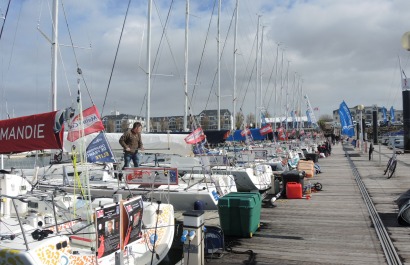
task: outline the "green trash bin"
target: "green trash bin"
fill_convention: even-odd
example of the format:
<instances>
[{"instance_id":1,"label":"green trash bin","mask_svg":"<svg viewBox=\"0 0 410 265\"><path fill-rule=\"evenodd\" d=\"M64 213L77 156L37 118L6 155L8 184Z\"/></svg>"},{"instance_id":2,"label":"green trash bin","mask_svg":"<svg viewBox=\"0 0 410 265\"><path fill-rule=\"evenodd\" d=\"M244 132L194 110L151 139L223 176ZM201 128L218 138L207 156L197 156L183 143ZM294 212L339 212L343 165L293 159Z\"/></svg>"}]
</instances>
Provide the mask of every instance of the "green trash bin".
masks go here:
<instances>
[{"instance_id":1,"label":"green trash bin","mask_svg":"<svg viewBox=\"0 0 410 265\"><path fill-rule=\"evenodd\" d=\"M225 235L229 236L248 237L252 237L255 232L260 226L261 202L261 195L257 192L232 192L220 198L218 202L218 210L221 227Z\"/></svg>"}]
</instances>

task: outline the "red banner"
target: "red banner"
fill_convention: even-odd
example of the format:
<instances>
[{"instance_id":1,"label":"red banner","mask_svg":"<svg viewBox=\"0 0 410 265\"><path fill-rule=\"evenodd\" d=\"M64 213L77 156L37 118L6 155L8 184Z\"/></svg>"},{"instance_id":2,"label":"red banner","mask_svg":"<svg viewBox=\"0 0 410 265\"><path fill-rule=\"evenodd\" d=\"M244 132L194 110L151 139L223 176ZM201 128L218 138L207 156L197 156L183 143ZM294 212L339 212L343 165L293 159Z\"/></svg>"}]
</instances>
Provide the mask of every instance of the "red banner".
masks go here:
<instances>
[{"instance_id":1,"label":"red banner","mask_svg":"<svg viewBox=\"0 0 410 265\"><path fill-rule=\"evenodd\" d=\"M245 129L241 131L241 135L244 136L252 134L251 133L251 132L249 128L245 128Z\"/></svg>"},{"instance_id":2,"label":"red banner","mask_svg":"<svg viewBox=\"0 0 410 265\"><path fill-rule=\"evenodd\" d=\"M0 153L4 154L47 149L62 149L63 141L63 133L64 129L63 127L57 132L55 132L54 127L59 118L56 119L57 110L53 112L45 113L4 120L0 121Z\"/></svg>"},{"instance_id":3,"label":"red banner","mask_svg":"<svg viewBox=\"0 0 410 265\"><path fill-rule=\"evenodd\" d=\"M83 119L84 135L82 136L85 136L92 133L97 132L104 130L104 127L101 121L100 115L95 105L93 105L93 106L83 111ZM81 129L80 115L77 115L69 125L69 131L67 136L67 140L71 142L73 142L79 138L81 137Z\"/></svg>"},{"instance_id":4,"label":"red banner","mask_svg":"<svg viewBox=\"0 0 410 265\"><path fill-rule=\"evenodd\" d=\"M277 129L278 135L279 140L284 141L286 140L287 136L285 131L283 127L280 127Z\"/></svg>"},{"instance_id":5,"label":"red banner","mask_svg":"<svg viewBox=\"0 0 410 265\"><path fill-rule=\"evenodd\" d=\"M201 127L199 127L191 133L184 139L187 144L195 144L204 140L206 136L205 135Z\"/></svg>"},{"instance_id":6,"label":"red banner","mask_svg":"<svg viewBox=\"0 0 410 265\"><path fill-rule=\"evenodd\" d=\"M272 126L268 124L260 128L260 134L262 135L266 135L266 134L274 132L273 131Z\"/></svg>"}]
</instances>

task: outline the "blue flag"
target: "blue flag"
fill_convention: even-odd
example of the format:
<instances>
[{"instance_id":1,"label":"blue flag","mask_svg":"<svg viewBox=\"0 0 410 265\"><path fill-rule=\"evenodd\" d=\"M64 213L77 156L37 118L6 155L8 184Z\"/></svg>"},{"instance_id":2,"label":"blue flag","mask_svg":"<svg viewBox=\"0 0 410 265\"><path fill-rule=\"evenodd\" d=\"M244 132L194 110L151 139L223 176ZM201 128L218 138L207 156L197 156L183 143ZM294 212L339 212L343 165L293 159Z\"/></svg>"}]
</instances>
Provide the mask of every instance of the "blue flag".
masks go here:
<instances>
[{"instance_id":1,"label":"blue flag","mask_svg":"<svg viewBox=\"0 0 410 265\"><path fill-rule=\"evenodd\" d=\"M94 163L98 162L102 163L107 162L116 162L113 155L112 151L108 143L104 133L102 130L91 142L86 149L87 161L87 162Z\"/></svg>"},{"instance_id":2,"label":"blue flag","mask_svg":"<svg viewBox=\"0 0 410 265\"><path fill-rule=\"evenodd\" d=\"M354 136L355 135L354 131L354 127L353 122L350 111L345 102L344 101L340 104L339 111L340 121L342 128L342 134L346 135L350 137Z\"/></svg>"},{"instance_id":3,"label":"blue flag","mask_svg":"<svg viewBox=\"0 0 410 265\"><path fill-rule=\"evenodd\" d=\"M308 124L310 125L312 121L311 120L310 111L308 110L306 110L307 120L308 118Z\"/></svg>"},{"instance_id":4,"label":"blue flag","mask_svg":"<svg viewBox=\"0 0 410 265\"><path fill-rule=\"evenodd\" d=\"M261 114L261 126L265 126L267 122L266 123L266 118L264 114L263 113L262 111Z\"/></svg>"},{"instance_id":5,"label":"blue flag","mask_svg":"<svg viewBox=\"0 0 410 265\"><path fill-rule=\"evenodd\" d=\"M392 122L395 122L395 115L393 106L391 106L390 111L390 119L391 117L390 121Z\"/></svg>"},{"instance_id":6,"label":"blue flag","mask_svg":"<svg viewBox=\"0 0 410 265\"><path fill-rule=\"evenodd\" d=\"M384 107L382 107L383 121L384 124L388 123L387 122L387 114L386 116L387 109Z\"/></svg>"},{"instance_id":7,"label":"blue flag","mask_svg":"<svg viewBox=\"0 0 410 265\"><path fill-rule=\"evenodd\" d=\"M296 126L296 122L295 111L292 110L290 114L291 114L293 127L294 129Z\"/></svg>"}]
</instances>

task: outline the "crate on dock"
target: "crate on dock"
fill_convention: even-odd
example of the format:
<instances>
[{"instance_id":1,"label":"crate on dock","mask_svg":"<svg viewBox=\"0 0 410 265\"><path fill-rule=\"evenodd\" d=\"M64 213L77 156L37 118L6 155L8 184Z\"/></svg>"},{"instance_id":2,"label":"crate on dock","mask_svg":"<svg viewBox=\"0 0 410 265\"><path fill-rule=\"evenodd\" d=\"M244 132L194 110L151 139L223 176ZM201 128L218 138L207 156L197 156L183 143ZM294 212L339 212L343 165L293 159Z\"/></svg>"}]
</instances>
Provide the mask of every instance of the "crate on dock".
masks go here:
<instances>
[{"instance_id":1,"label":"crate on dock","mask_svg":"<svg viewBox=\"0 0 410 265\"><path fill-rule=\"evenodd\" d=\"M300 160L298 164L297 169L300 171L304 171L307 178L312 178L314 175L315 170L314 167L314 162L309 160L310 161L306 161Z\"/></svg>"},{"instance_id":2,"label":"crate on dock","mask_svg":"<svg viewBox=\"0 0 410 265\"><path fill-rule=\"evenodd\" d=\"M257 192L232 192L220 198L218 202L218 210L221 227L225 235L243 237L252 237L255 232L260 226L261 202L261 195Z\"/></svg>"}]
</instances>

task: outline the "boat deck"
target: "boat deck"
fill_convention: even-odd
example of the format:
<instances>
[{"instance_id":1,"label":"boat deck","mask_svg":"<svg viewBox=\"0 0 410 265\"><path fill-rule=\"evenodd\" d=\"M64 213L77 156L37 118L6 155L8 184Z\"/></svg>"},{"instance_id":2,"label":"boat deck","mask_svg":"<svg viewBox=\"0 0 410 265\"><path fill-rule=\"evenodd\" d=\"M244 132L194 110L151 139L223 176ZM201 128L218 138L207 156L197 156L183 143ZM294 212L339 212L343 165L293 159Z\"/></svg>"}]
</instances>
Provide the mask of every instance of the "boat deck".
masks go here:
<instances>
[{"instance_id":1,"label":"boat deck","mask_svg":"<svg viewBox=\"0 0 410 265\"><path fill-rule=\"evenodd\" d=\"M351 167L341 144L333 146L332 155L326 158L320 158L318 163L321 167L323 173L317 175L310 179L310 183L320 182L323 186L323 190L312 194L311 199L278 199L273 208L267 200L262 207L260 221L260 229L255 232L252 238L231 238L225 237L225 250L221 258L207 259L206 264L320 264L388 264L366 205L363 199ZM381 145L379 157L379 146L375 146L373 158L370 162L367 154L348 146L347 150L365 185L367 190L403 264L410 260L410 228L398 225L397 220L398 208L394 201L402 193L410 187L410 179L408 173L410 162L410 154L399 155L396 175L389 179L382 174L392 151ZM217 211L206 212L205 225L219 225L219 219ZM181 213L175 215L179 220L183 220Z\"/></svg>"}]
</instances>

